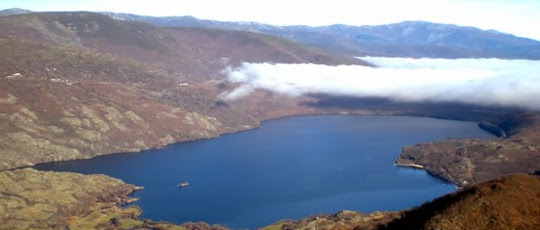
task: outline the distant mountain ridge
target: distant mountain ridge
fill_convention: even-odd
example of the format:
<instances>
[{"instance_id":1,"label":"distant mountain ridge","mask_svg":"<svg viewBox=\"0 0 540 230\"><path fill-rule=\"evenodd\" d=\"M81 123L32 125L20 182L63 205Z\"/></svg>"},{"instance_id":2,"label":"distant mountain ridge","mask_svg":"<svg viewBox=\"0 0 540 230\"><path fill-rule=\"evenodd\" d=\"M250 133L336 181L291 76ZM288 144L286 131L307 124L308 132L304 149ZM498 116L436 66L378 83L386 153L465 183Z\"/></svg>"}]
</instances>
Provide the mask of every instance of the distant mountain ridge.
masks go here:
<instances>
[{"instance_id":1,"label":"distant mountain ridge","mask_svg":"<svg viewBox=\"0 0 540 230\"><path fill-rule=\"evenodd\" d=\"M252 22L229 22L200 19L190 16L175 16L161 17L147 16L125 13L99 12L118 20L142 22L165 27L190 27L245 31L260 33L276 36L315 47L352 56L378 56L424 58L492 58L515 59L529 59L536 60L540 59L540 41L519 37L513 35L492 30L483 30L472 27L417 21L406 21L387 25L367 26L354 26L339 24L313 27L309 26L278 26ZM0 12L0 16L25 13L30 11L19 9L7 9Z\"/></svg>"},{"instance_id":2,"label":"distant mountain ridge","mask_svg":"<svg viewBox=\"0 0 540 230\"><path fill-rule=\"evenodd\" d=\"M368 55L373 56L380 56L450 58L475 58L540 59L540 42L532 39L519 37L493 30L482 30L477 28L446 24L442 24L420 21L407 21L393 24L373 26L352 26L340 24L314 27L306 26L277 26L252 22L227 22L199 19L189 16L155 17L121 13L101 12L118 20L139 21L161 26L176 27L193 27L214 28L255 32L277 36L301 43L335 52L356 56Z\"/></svg>"},{"instance_id":3,"label":"distant mountain ridge","mask_svg":"<svg viewBox=\"0 0 540 230\"><path fill-rule=\"evenodd\" d=\"M6 16L18 14L30 13L31 11L23 9L17 8L12 8L8 9L2 10L0 12L0 16Z\"/></svg>"}]
</instances>

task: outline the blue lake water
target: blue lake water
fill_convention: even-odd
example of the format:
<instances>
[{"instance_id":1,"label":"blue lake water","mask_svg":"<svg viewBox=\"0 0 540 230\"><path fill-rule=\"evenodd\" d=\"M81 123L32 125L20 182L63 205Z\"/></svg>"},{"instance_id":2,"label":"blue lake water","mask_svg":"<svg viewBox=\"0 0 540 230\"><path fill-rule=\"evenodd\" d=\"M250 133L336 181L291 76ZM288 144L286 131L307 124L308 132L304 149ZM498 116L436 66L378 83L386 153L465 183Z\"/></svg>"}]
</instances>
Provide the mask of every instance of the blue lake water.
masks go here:
<instances>
[{"instance_id":1,"label":"blue lake water","mask_svg":"<svg viewBox=\"0 0 540 230\"><path fill-rule=\"evenodd\" d=\"M143 209L143 218L181 223L188 221L203 221L213 224L220 224L235 228L257 228L285 218L292 219L305 217L317 213L333 213L344 209L364 212L397 210L413 207L454 190L454 186L419 170L400 168L393 165L403 146L423 142L448 138L492 138L490 134L478 128L476 123L404 116L307 116L281 119L265 122L257 129L239 133L225 135L216 139L176 144L164 148L136 153L108 155L92 159L43 164L35 167L42 170L69 171L87 174L102 173L146 188L133 195L141 199L135 203ZM190 185L181 189L176 186L179 181L188 181Z\"/></svg>"}]
</instances>

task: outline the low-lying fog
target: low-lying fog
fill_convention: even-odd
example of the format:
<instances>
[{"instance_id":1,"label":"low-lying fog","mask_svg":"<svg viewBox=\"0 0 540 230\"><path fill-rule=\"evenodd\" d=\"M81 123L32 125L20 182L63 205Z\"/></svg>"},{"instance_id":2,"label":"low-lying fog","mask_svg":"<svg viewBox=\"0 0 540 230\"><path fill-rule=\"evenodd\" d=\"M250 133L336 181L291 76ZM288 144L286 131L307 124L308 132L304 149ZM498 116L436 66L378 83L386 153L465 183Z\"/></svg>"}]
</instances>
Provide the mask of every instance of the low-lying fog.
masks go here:
<instances>
[{"instance_id":1,"label":"low-lying fog","mask_svg":"<svg viewBox=\"0 0 540 230\"><path fill-rule=\"evenodd\" d=\"M376 97L389 98L398 101L407 101L458 102L488 105L517 106L531 109L540 110L540 61L524 60L478 59L426 59L363 57L362 59L374 64L376 68L354 65L331 66L312 64L291 64L245 63L237 68L227 68L224 72L228 77L229 81L242 84L237 88L220 96L227 100L233 100L247 95L256 89L264 89L290 96L297 96L309 93L320 93L343 96Z\"/></svg>"}]
</instances>

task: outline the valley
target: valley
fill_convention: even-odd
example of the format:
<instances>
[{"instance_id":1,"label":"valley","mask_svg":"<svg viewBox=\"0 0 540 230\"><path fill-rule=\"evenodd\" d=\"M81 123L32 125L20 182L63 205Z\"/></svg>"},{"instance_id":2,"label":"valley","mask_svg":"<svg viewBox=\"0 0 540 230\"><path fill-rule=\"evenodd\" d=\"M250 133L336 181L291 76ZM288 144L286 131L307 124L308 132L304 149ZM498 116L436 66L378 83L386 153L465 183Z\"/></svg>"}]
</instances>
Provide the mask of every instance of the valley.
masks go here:
<instances>
[{"instance_id":1,"label":"valley","mask_svg":"<svg viewBox=\"0 0 540 230\"><path fill-rule=\"evenodd\" d=\"M525 194L513 200L528 200L530 204L538 204L537 188L539 177L525 174L539 170L540 158L539 115L537 111L523 108L435 102L402 102L378 98L361 98L313 93L292 98L263 88L235 100L226 100L223 95L236 89L240 84L229 81L223 69L249 63L312 63L331 66L350 65L378 67L351 56L361 54L391 56L424 57L441 56L440 52L450 55L445 57L489 57L537 59L537 42L515 38L530 49L512 47L494 51L482 46L470 54L471 47L435 47L427 51L416 52L429 46L416 45L403 51L387 41L364 41L360 46L374 49L357 51L343 47L343 43L333 47L311 44L287 33L274 37L278 32L255 33L227 27L201 26L176 28L155 26L144 21L116 20L103 14L87 12L59 12L37 13L23 11L18 14L0 15L0 146L0 229L53 229L68 226L73 229L226 229L222 226L200 223L187 223L180 225L141 219L141 210L134 206L122 206L132 201L129 194L141 188L104 175L87 175L65 172L47 172L26 168L42 163L94 158L103 155L157 149L176 143L217 138L221 135L258 128L265 120L304 115L406 115L480 122L480 127L500 137L488 140L464 139L448 139L405 146L395 163L399 165L419 165L431 174L463 187L463 189L411 210L365 214L344 211L332 216L324 216L296 221L283 221L266 229L299 229L317 226L331 229L395 229L413 222L420 229L471 229L479 226L455 224L449 217L480 199L486 199L485 205L475 209L495 209L505 195ZM499 213L492 218L503 220L501 225L486 225L489 229L532 228L540 225L534 218L540 212L537 208L510 202L501 204L508 208L509 216L523 216L509 220ZM319 34L312 42L320 44L325 36ZM325 29L341 31L339 27L329 27ZM517 50L526 50L531 52L511 53ZM353 55L343 50L353 50Z\"/></svg>"}]
</instances>

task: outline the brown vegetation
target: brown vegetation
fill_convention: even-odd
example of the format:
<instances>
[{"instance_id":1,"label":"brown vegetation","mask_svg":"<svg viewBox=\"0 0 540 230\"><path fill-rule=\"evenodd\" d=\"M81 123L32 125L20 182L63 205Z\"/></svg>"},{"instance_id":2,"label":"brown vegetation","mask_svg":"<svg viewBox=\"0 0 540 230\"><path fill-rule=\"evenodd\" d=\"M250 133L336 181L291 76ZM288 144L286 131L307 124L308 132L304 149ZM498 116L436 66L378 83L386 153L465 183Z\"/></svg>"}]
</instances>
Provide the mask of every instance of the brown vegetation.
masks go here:
<instances>
[{"instance_id":1,"label":"brown vegetation","mask_svg":"<svg viewBox=\"0 0 540 230\"><path fill-rule=\"evenodd\" d=\"M385 230L396 229L418 229L433 230L437 229L454 230L467 230L471 229L482 230L533 229L540 229L540 204L540 177L523 174L516 174L476 185L437 199L432 202L427 203L417 208L404 212L401 218L398 219L381 228Z\"/></svg>"},{"instance_id":2,"label":"brown vegetation","mask_svg":"<svg viewBox=\"0 0 540 230\"><path fill-rule=\"evenodd\" d=\"M256 127L262 120L293 115L340 112L339 108L327 109L302 106L316 100L312 98L284 98L263 90L236 101L221 101L219 94L235 86L226 82L220 72L224 67L245 62L272 62L338 64L362 63L357 60L339 56L269 36L245 32L187 28L161 28L141 23L118 21L99 14L79 12L75 13L37 13L0 17L0 140L0 171L43 162L88 158L103 154L137 151L182 141L216 137L222 134ZM0 172L0 218L4 229L31 228L40 229L61 228L67 225L74 229L223 229L201 223L189 223L179 226L166 223L139 220L140 211L137 207L119 208L134 187L104 176L85 176L77 174L42 172L26 169ZM500 134L505 138L487 141L467 140L449 140L405 148L397 163L422 165L430 172L461 185L485 181L509 173L538 170L540 150L540 118L536 113L484 123L484 127ZM527 185L538 187L538 178L515 176L465 190L429 207L436 207L435 217L422 214L422 219L407 220L418 214L404 214L401 220L435 229L472 222L489 226L514 228L537 227L538 221L530 218L538 215L538 193L520 189ZM318 216L296 222L282 222L271 228L298 229L304 226L332 229L373 229L375 225L387 223L401 213L374 213L367 215L349 212L342 212L332 216ZM355 112L368 113L379 110L358 108ZM507 205L514 209L498 211ZM390 228L404 222L389 223ZM509 204L502 197L512 197ZM531 202L525 205L521 199L527 199ZM456 215L458 223L449 218ZM504 220L503 214L513 218ZM481 206L473 206L480 201Z\"/></svg>"},{"instance_id":3,"label":"brown vegetation","mask_svg":"<svg viewBox=\"0 0 540 230\"><path fill-rule=\"evenodd\" d=\"M294 43L287 40L266 35L248 32L193 28L165 28L142 23L116 20L100 14L84 12L73 12L71 13L34 13L0 18L0 31L6 31L0 37L22 39L31 41L75 48L90 49L99 52L157 65L166 70L170 69L182 73L192 75L192 80L207 80L217 74L225 67L230 64L237 65L243 62L317 63L324 64L366 64L359 60L332 54L324 51Z\"/></svg>"},{"instance_id":4,"label":"brown vegetation","mask_svg":"<svg viewBox=\"0 0 540 230\"><path fill-rule=\"evenodd\" d=\"M1 222L0 229L61 229L72 220L73 216L86 215L90 212L89 207L96 205L110 206L123 204L128 200L127 195L138 189L132 185L128 185L119 180L102 175L94 175L84 176L80 174L70 173L42 172L31 169L16 170L0 172L0 218Z\"/></svg>"},{"instance_id":5,"label":"brown vegetation","mask_svg":"<svg viewBox=\"0 0 540 230\"><path fill-rule=\"evenodd\" d=\"M165 222L157 222L139 219L142 212L137 206L121 207L134 199L128 197L128 195L139 188L133 185L125 184L120 180L111 178L104 175L84 175L75 173L59 172L45 172L32 169L20 169L0 172L0 229L12 230L19 229L69 229L74 230L105 229L132 229L203 230L222 230L226 228L218 225L211 226L204 223L188 223L177 225Z\"/></svg>"},{"instance_id":6,"label":"brown vegetation","mask_svg":"<svg viewBox=\"0 0 540 230\"><path fill-rule=\"evenodd\" d=\"M462 186L494 179L512 173L527 173L540 169L540 115L533 113L524 113L511 115L490 123L490 131L496 134L502 134L503 138L490 140L452 139L404 147L396 163L400 165L414 164L422 166L428 172Z\"/></svg>"},{"instance_id":7,"label":"brown vegetation","mask_svg":"<svg viewBox=\"0 0 540 230\"><path fill-rule=\"evenodd\" d=\"M298 106L299 99L285 100L268 92L259 92L248 98L232 102L221 101L218 95L235 86L225 82L220 72L226 66L245 61L344 63L355 63L354 59L345 58L276 38L252 33L202 29L180 29L162 28L141 23L118 21L99 14L81 13L42 13L18 15L0 18L0 80L0 170L32 165L36 163L86 158L102 154L137 151L158 147L175 142L216 137L223 133L254 128L264 119L290 115L315 113L311 109Z\"/></svg>"},{"instance_id":8,"label":"brown vegetation","mask_svg":"<svg viewBox=\"0 0 540 230\"><path fill-rule=\"evenodd\" d=\"M362 229L360 230L374 230L378 229L380 225L386 224L400 216L400 212L374 212L369 214L365 214L351 211L342 211L333 215L316 215L296 221L286 220L280 221L272 225L260 229L263 230L276 230L280 229L287 230L297 229L304 230L312 229L331 230Z\"/></svg>"}]
</instances>

